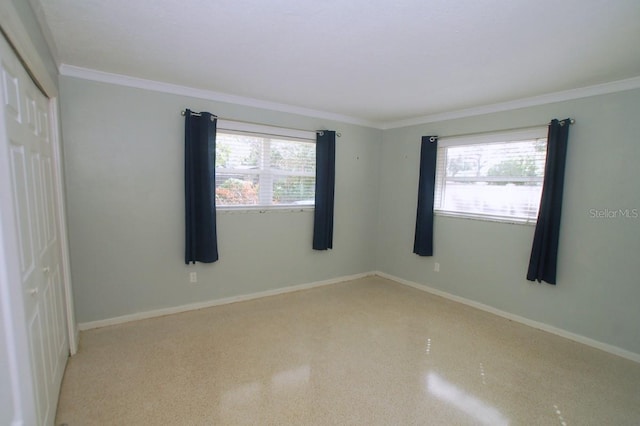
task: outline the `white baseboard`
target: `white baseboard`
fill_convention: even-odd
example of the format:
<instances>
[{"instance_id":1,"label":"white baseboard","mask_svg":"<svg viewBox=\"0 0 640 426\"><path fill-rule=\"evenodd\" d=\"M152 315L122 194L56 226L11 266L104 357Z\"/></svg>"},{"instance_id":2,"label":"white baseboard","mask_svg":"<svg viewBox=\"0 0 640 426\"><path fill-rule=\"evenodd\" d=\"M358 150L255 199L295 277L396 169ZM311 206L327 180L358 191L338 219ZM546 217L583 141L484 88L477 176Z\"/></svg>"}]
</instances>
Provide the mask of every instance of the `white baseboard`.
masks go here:
<instances>
[{"instance_id":1,"label":"white baseboard","mask_svg":"<svg viewBox=\"0 0 640 426\"><path fill-rule=\"evenodd\" d=\"M309 289L362 278L374 275L374 271L346 276L343 276L326 280L286 287L249 294L217 299L172 307L164 308L105 319L81 323L78 324L78 329L82 331L97 328L157 317L195 310L216 306L245 301Z\"/></svg>"},{"instance_id":2,"label":"white baseboard","mask_svg":"<svg viewBox=\"0 0 640 426\"><path fill-rule=\"evenodd\" d=\"M379 271L372 271L364 273L338 277L331 279L248 294L160 309L78 324L78 329L82 331L97 328L168 315L222 305L245 301L320 287L358 279L374 275L457 302L470 306L525 325L554 334L621 357L635 362L640 363L640 354L636 353L577 334L543 323L523 317L456 295Z\"/></svg>"},{"instance_id":3,"label":"white baseboard","mask_svg":"<svg viewBox=\"0 0 640 426\"><path fill-rule=\"evenodd\" d=\"M577 334L543 323L523 317L462 297L451 294L431 287L407 280L379 271L375 271L374 275L391 280L404 285L423 291L457 302L476 308L519 323L544 331L551 333L624 358L633 361L640 363L640 354L635 353L615 346L600 342L590 338Z\"/></svg>"}]
</instances>

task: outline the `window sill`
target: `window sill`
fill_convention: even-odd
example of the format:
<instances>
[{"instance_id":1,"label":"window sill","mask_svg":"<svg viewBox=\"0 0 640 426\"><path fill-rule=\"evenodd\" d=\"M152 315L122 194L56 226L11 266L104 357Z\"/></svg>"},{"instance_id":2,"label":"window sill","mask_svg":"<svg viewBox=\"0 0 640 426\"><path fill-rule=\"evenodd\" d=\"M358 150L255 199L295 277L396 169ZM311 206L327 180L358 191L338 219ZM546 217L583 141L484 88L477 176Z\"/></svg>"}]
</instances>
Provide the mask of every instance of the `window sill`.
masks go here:
<instances>
[{"instance_id":1,"label":"window sill","mask_svg":"<svg viewBox=\"0 0 640 426\"><path fill-rule=\"evenodd\" d=\"M314 206L295 206L289 205L287 206L246 206L230 207L232 206L217 207L215 211L219 214L254 214L277 213L295 213L314 212Z\"/></svg>"},{"instance_id":2,"label":"window sill","mask_svg":"<svg viewBox=\"0 0 640 426\"><path fill-rule=\"evenodd\" d=\"M497 216L481 215L477 215L465 213L460 213L445 211L441 211L435 210L434 213L436 216L451 217L451 218L464 219L481 221L503 223L508 224L515 225L536 226L536 220Z\"/></svg>"}]
</instances>

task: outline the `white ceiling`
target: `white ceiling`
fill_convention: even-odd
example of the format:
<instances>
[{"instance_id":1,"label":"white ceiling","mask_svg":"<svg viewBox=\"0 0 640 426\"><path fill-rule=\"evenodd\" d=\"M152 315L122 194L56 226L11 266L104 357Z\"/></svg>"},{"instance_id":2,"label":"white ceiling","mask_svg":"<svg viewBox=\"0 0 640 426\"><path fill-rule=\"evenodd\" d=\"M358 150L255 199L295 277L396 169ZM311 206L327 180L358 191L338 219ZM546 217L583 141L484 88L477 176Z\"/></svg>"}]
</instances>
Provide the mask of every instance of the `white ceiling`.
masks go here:
<instances>
[{"instance_id":1,"label":"white ceiling","mask_svg":"<svg viewBox=\"0 0 640 426\"><path fill-rule=\"evenodd\" d=\"M372 123L387 123L521 99L632 78L640 77L640 0L168 0L30 0L37 10L59 65L69 65L341 115Z\"/></svg>"}]
</instances>

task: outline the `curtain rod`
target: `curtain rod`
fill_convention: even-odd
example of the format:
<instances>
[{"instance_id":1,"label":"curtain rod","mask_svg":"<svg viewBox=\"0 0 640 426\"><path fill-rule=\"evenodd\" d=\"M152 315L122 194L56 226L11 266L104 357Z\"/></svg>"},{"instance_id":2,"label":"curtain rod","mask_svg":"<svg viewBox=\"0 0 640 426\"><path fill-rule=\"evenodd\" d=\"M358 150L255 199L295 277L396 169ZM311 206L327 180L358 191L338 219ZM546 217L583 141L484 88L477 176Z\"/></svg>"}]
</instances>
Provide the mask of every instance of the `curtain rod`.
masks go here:
<instances>
[{"instance_id":1,"label":"curtain rod","mask_svg":"<svg viewBox=\"0 0 640 426\"><path fill-rule=\"evenodd\" d=\"M197 112L191 111L190 113L191 115L200 116L203 114L199 112ZM211 121L213 121L219 117L211 113ZM182 110L181 113L182 116L185 116L186 112L186 110Z\"/></svg>"},{"instance_id":2,"label":"curtain rod","mask_svg":"<svg viewBox=\"0 0 640 426\"><path fill-rule=\"evenodd\" d=\"M513 131L520 130L524 130L538 128L547 126L551 124L551 122L543 124L530 126L518 127L504 129L492 130L488 131L474 132L459 134L440 136L436 136L440 139L443 139L460 137L480 135ZM569 119L569 124L572 125L576 123L575 119ZM564 125L565 120L560 120L561 125Z\"/></svg>"},{"instance_id":3,"label":"curtain rod","mask_svg":"<svg viewBox=\"0 0 640 426\"><path fill-rule=\"evenodd\" d=\"M257 123L248 121L238 120L227 119L221 118L211 113L211 120L217 119L235 122L239 123L252 124L273 127L280 127L261 123ZM287 127L287 129L291 130L309 132L315 132L321 136L325 133L320 130L315 130L311 131L306 129L302 129L292 128ZM191 111L191 115L201 116L200 112ZM185 116L187 110L182 110L181 113L182 116ZM336 132L336 137L341 137L341 132ZM271 136L277 136L276 134Z\"/></svg>"}]
</instances>

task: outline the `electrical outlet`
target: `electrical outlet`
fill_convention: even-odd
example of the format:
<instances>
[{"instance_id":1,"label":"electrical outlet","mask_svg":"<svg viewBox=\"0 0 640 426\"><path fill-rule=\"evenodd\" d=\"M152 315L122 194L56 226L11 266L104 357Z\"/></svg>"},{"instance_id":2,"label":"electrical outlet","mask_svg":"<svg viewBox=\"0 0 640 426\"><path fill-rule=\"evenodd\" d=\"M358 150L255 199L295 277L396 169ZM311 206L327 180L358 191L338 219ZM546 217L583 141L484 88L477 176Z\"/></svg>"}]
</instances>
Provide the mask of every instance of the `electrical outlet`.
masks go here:
<instances>
[{"instance_id":1,"label":"electrical outlet","mask_svg":"<svg viewBox=\"0 0 640 426\"><path fill-rule=\"evenodd\" d=\"M197 283L197 273L195 272L190 272L189 276L191 284L192 283Z\"/></svg>"},{"instance_id":2,"label":"electrical outlet","mask_svg":"<svg viewBox=\"0 0 640 426\"><path fill-rule=\"evenodd\" d=\"M439 272L440 270L440 264L437 262L435 262L434 265L434 270L435 272Z\"/></svg>"}]
</instances>

